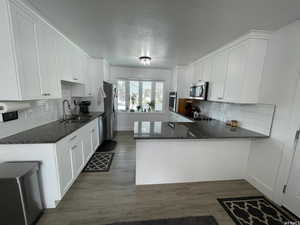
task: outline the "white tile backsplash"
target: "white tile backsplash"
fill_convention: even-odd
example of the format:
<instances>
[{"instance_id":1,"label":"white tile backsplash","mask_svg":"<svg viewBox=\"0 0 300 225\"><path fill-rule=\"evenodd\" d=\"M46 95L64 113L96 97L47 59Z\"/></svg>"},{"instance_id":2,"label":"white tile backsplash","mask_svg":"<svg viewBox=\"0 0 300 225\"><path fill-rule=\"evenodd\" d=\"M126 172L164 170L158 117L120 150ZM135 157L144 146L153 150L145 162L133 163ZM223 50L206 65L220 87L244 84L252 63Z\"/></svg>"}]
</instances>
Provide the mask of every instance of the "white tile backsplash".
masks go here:
<instances>
[{"instance_id":1,"label":"white tile backsplash","mask_svg":"<svg viewBox=\"0 0 300 225\"><path fill-rule=\"evenodd\" d=\"M72 100L72 92L70 84L62 83L62 94L63 98L54 100L48 100L32 101L32 108L19 112L19 119L17 120L6 122L0 122L0 138L8 136L42 125L62 118L62 100L67 98L72 103L71 98Z\"/></svg>"},{"instance_id":2,"label":"white tile backsplash","mask_svg":"<svg viewBox=\"0 0 300 225\"><path fill-rule=\"evenodd\" d=\"M225 122L229 120L235 120L239 121L241 127L261 133L268 135L270 134L271 126L272 128L273 117L275 109L275 105L267 104L235 104L227 103L211 102L207 101L209 102L204 102L200 103L200 108L203 114L208 116Z\"/></svg>"},{"instance_id":3,"label":"white tile backsplash","mask_svg":"<svg viewBox=\"0 0 300 225\"><path fill-rule=\"evenodd\" d=\"M44 124L58 119L58 107L60 100L48 100L46 101L33 101L32 104L32 108L22 111L19 112L19 118L20 119L7 122L1 122L0 125L0 138L12 135L19 132L30 129L34 127L39 126Z\"/></svg>"}]
</instances>

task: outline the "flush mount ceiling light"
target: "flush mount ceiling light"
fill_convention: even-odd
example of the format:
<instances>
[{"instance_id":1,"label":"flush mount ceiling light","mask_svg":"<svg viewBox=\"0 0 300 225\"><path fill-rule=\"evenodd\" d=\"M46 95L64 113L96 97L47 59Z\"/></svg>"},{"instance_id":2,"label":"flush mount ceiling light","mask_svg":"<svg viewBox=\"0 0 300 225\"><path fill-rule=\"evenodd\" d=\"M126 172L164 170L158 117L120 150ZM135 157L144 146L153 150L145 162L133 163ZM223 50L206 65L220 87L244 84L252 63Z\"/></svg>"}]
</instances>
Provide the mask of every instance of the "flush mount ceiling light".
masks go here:
<instances>
[{"instance_id":1,"label":"flush mount ceiling light","mask_svg":"<svg viewBox=\"0 0 300 225\"><path fill-rule=\"evenodd\" d=\"M148 56L143 56L139 57L139 59L142 65L143 64L145 66L150 65L151 61L152 58Z\"/></svg>"}]
</instances>

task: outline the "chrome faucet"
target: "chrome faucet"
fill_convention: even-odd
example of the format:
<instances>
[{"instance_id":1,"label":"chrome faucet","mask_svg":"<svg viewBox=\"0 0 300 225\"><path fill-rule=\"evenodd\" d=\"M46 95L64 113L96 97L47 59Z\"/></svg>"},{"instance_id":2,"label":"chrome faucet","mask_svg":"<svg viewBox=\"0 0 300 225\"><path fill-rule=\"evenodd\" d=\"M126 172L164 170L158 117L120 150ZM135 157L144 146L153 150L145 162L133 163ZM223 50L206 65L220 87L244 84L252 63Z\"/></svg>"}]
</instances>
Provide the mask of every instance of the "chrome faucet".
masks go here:
<instances>
[{"instance_id":1,"label":"chrome faucet","mask_svg":"<svg viewBox=\"0 0 300 225\"><path fill-rule=\"evenodd\" d=\"M63 119L64 121L67 120L66 110L65 106L67 102L67 106L69 110L71 110L71 106L70 102L66 99L65 100L64 99L62 103L63 107Z\"/></svg>"}]
</instances>

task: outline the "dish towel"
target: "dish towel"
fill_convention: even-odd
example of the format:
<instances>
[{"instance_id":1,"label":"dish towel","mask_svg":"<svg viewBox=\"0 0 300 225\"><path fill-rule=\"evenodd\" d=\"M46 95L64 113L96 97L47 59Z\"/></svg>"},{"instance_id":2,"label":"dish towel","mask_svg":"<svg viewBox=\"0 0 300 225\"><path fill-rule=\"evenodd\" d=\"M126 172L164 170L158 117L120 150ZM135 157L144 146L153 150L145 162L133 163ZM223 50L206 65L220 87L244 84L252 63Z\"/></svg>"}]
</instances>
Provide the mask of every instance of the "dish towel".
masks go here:
<instances>
[{"instance_id":1,"label":"dish towel","mask_svg":"<svg viewBox=\"0 0 300 225\"><path fill-rule=\"evenodd\" d=\"M100 106L101 105L104 98L106 98L106 95L104 91L102 86L100 85L98 89L97 100L97 105Z\"/></svg>"}]
</instances>

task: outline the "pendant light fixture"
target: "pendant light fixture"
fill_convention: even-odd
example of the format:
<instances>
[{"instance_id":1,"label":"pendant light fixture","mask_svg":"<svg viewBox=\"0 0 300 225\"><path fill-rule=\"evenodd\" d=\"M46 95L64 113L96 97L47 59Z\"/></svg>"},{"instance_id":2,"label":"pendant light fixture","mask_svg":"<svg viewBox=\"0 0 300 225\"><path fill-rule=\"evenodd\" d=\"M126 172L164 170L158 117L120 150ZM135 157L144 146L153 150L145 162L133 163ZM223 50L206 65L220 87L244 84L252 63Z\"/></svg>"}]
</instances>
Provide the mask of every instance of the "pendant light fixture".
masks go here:
<instances>
[{"instance_id":1,"label":"pendant light fixture","mask_svg":"<svg viewBox=\"0 0 300 225\"><path fill-rule=\"evenodd\" d=\"M148 56L141 56L140 58L139 56L140 63L144 65L145 66L149 66L151 62L151 60L152 58Z\"/></svg>"}]
</instances>

